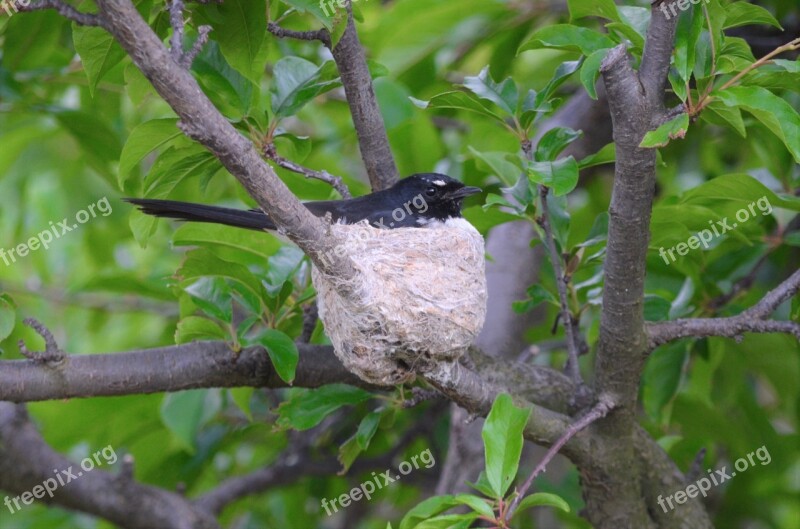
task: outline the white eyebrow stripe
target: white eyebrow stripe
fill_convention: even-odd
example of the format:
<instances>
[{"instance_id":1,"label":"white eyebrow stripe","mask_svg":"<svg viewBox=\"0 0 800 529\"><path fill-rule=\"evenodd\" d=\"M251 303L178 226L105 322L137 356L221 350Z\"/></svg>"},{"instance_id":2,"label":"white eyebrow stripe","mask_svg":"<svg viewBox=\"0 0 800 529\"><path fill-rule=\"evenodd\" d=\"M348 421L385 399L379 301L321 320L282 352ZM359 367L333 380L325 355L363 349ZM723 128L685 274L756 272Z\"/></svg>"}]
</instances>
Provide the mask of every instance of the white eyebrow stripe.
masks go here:
<instances>
[{"instance_id":1,"label":"white eyebrow stripe","mask_svg":"<svg viewBox=\"0 0 800 529\"><path fill-rule=\"evenodd\" d=\"M432 182L433 184L441 187L441 186L445 186L446 184L443 180L439 179L440 180L435 180Z\"/></svg>"}]
</instances>

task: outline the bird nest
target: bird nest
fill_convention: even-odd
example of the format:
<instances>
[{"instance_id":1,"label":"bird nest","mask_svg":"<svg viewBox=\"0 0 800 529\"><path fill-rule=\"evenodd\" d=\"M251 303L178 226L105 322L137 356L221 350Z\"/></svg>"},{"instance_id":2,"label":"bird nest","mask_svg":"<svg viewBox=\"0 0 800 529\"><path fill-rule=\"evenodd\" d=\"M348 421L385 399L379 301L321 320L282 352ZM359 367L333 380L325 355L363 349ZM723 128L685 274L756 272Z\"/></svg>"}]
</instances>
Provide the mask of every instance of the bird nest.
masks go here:
<instances>
[{"instance_id":1,"label":"bird nest","mask_svg":"<svg viewBox=\"0 0 800 529\"><path fill-rule=\"evenodd\" d=\"M391 385L405 382L439 362L456 360L465 352L481 329L485 319L487 297L483 238L468 222L459 219L455 227L382 229L372 227L365 222L353 225L337 224L331 226L332 235L339 240L336 254L348 256L355 270L355 276L343 278L328 276L314 267L311 278L318 293L319 314L337 356L349 370L367 382L379 385Z\"/></svg>"}]
</instances>

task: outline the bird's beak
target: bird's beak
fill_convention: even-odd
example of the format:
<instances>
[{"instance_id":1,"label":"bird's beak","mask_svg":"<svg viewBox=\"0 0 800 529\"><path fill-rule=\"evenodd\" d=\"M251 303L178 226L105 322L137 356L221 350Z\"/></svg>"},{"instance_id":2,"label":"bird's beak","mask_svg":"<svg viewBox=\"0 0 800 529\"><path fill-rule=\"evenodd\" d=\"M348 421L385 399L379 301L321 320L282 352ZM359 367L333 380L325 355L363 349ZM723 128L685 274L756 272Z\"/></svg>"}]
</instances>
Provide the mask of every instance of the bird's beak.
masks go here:
<instances>
[{"instance_id":1,"label":"bird's beak","mask_svg":"<svg viewBox=\"0 0 800 529\"><path fill-rule=\"evenodd\" d=\"M482 192L481 188L469 186L465 186L449 194L449 198L456 199L462 199L468 196Z\"/></svg>"}]
</instances>

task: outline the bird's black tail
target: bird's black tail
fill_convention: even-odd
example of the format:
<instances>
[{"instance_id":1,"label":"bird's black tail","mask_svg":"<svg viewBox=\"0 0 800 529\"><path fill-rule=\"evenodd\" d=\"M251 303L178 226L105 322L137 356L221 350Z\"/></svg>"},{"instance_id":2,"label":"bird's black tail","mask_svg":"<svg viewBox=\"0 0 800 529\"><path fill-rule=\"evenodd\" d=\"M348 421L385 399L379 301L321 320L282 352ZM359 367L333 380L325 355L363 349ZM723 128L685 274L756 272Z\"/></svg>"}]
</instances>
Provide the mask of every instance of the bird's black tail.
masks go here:
<instances>
[{"instance_id":1,"label":"bird's black tail","mask_svg":"<svg viewBox=\"0 0 800 529\"><path fill-rule=\"evenodd\" d=\"M241 210L177 201L154 199L140 199L128 198L124 201L134 204L145 214L161 217L193 222L213 223L255 230L273 230L277 227L266 214L257 210Z\"/></svg>"}]
</instances>

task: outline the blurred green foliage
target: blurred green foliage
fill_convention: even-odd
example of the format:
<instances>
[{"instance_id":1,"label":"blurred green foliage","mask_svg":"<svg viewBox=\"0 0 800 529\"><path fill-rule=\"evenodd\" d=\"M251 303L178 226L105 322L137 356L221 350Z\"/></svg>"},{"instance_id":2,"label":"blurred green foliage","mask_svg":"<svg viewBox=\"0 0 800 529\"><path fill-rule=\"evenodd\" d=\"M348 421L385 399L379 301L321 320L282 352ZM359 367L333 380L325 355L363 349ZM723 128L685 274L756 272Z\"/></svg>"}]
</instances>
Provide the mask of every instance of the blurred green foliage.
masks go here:
<instances>
[{"instance_id":1,"label":"blurred green foliage","mask_svg":"<svg viewBox=\"0 0 800 529\"><path fill-rule=\"evenodd\" d=\"M176 226L135 213L120 197L143 196L223 204L253 204L217 160L178 132L174 114L112 39L100 29L77 27L50 10L0 17L0 248L11 248L107 196L113 209L9 265L0 261L0 339L4 358L18 358L18 339L40 347L40 339L20 321L33 315L53 329L62 347L73 354L106 353L205 339L224 339L234 348L263 344L284 380L293 380L304 305L313 299L308 263L297 249L274 236L205 225ZM571 303L591 344L597 336L614 149L583 160L555 158L584 131L556 129L545 134L529 159L519 148L564 101L586 90L594 98L600 63L607 49L625 41L638 62L649 15L646 3L618 7L611 1L570 0L563 5L495 0L397 0L354 3L360 37L368 55L378 98L401 175L436 170L486 188L483 207L470 202L465 214L484 234L499 223L536 217L536 183L551 186L556 240L573 273ZM798 61L787 55L746 75L735 88L714 91L757 59L740 30L784 38L775 26L798 21L796 0L773 0L761 5L713 0L681 15L671 82L673 105L715 96L697 116L653 131L648 144L662 146L651 232L645 311L649 320L739 313L797 267L800 161ZM30 404L31 411L50 445L76 460L107 445L136 457L136 478L167 489L183 486L190 497L277 459L288 444L288 430L311 428L334 412L336 419L319 450L350 466L361 455L383 455L410 427L429 420L433 404L402 411L397 395L381 399L354 388L336 386L314 390L196 390L183 393ZM658 349L647 362L641 390L643 424L685 470L701 446L708 448L704 468L715 468L766 445L773 462L740 475L714 494L710 506L719 527L797 528L800 463L797 428L800 411L800 347L787 335L750 335L740 342L726 339L683 340ZM191 46L199 24L212 25L211 40L191 67L205 93L237 128L260 145L272 142L285 159L343 176L355 195L367 192L353 127L333 61L319 43L275 39L266 32L266 17L298 31L325 26L340 37L343 17L327 18L313 1L226 0L220 4L190 3L185 47ZM295 483L232 504L221 518L227 527L340 527L341 519L326 519L318 500L338 495L360 481L358 476L297 479ZM409 480L381 491L349 527L384 529L421 500L418 486ZM669 264L658 254L764 196L773 208ZM109 523L38 504L12 516L0 509L2 529L105 528ZM553 276L546 264L543 278L515 308L524 312L545 301L545 318L527 334L531 342L548 339L557 308ZM571 513L557 512L563 527L586 527L575 470L559 482L541 476L535 488L566 498ZM278 174L301 199L336 198L328 185L279 169ZM169 37L169 20L162 1L139 0L136 7L163 40ZM763 259L751 288L714 313L713 303ZM447 419L438 412L424 442L444 461ZM800 304L796 298L775 314L778 319L798 319ZM564 350L538 356L536 362L562 366ZM318 324L313 342L327 340ZM512 205L502 196L505 189L519 202ZM419 453L420 440L407 453Z\"/></svg>"}]
</instances>

